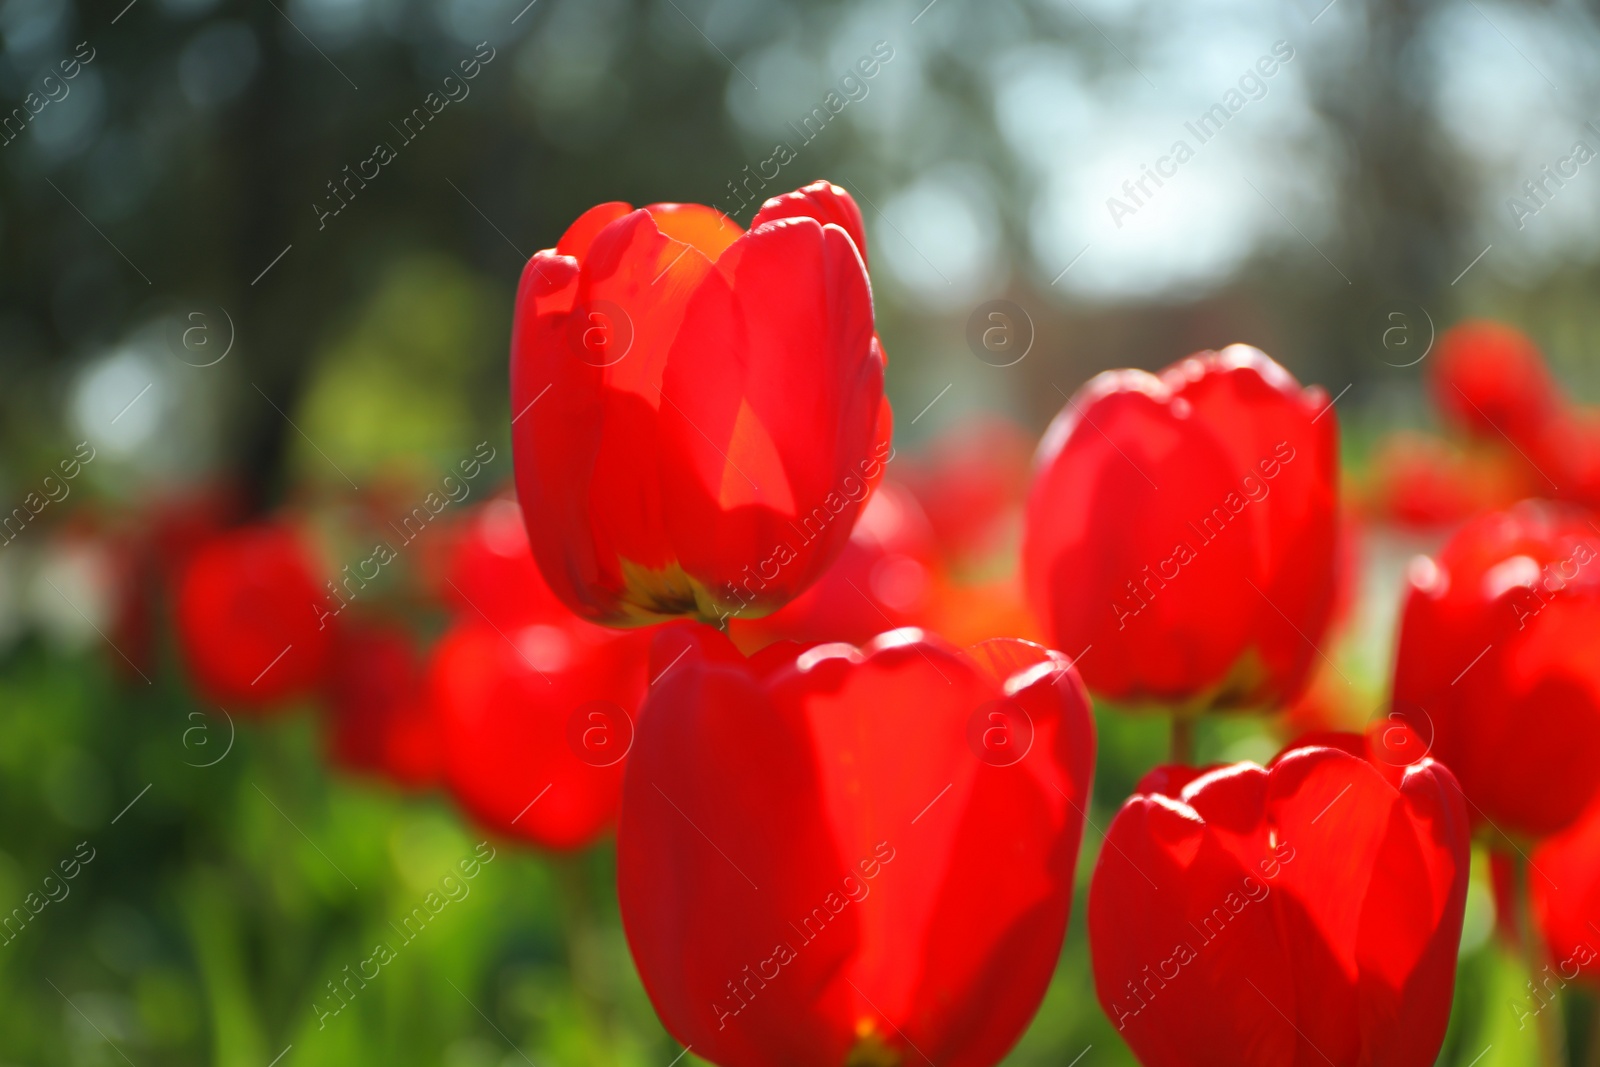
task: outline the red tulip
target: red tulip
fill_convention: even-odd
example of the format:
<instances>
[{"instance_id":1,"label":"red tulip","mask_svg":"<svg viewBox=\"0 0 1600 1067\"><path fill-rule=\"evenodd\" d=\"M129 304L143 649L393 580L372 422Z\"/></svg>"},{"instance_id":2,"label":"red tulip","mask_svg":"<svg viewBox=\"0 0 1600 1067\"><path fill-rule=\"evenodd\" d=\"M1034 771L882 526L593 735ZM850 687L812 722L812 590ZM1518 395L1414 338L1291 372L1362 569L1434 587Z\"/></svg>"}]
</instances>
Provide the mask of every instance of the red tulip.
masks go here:
<instances>
[{"instance_id":1,"label":"red tulip","mask_svg":"<svg viewBox=\"0 0 1600 1067\"><path fill-rule=\"evenodd\" d=\"M461 597L458 620L433 651L428 682L441 733L445 779L465 810L490 828L555 850L585 847L613 823L620 797L624 761L633 738L633 716L645 691L646 637L603 628L573 616L543 585L520 520L508 524L505 501L488 505L470 526L451 569L455 592Z\"/></svg>"},{"instance_id":2,"label":"red tulip","mask_svg":"<svg viewBox=\"0 0 1600 1067\"><path fill-rule=\"evenodd\" d=\"M109 632L116 650L111 659L113 666L129 678L152 671L158 654L158 628L165 611L164 597L192 551L227 529L237 509L233 494L221 487L209 486L158 495L133 513L123 515L124 521L111 531L109 544L116 572L116 609ZM82 511L73 517L75 521L83 517Z\"/></svg>"},{"instance_id":3,"label":"red tulip","mask_svg":"<svg viewBox=\"0 0 1600 1067\"><path fill-rule=\"evenodd\" d=\"M1551 496L1574 501L1592 509L1600 509L1600 407L1568 405L1545 420L1532 443L1526 447L1526 476L1533 494Z\"/></svg>"},{"instance_id":4,"label":"red tulip","mask_svg":"<svg viewBox=\"0 0 1600 1067\"><path fill-rule=\"evenodd\" d=\"M1600 804L1592 806L1575 825L1542 843L1532 854L1528 883L1535 915L1547 948L1550 969L1557 974L1561 983L1581 981L1593 987L1600 986Z\"/></svg>"},{"instance_id":5,"label":"red tulip","mask_svg":"<svg viewBox=\"0 0 1600 1067\"><path fill-rule=\"evenodd\" d=\"M1257 349L1237 345L1182 360L1157 377L1137 369L1102 373L1080 389L1053 423L1040 446L1025 524L1023 560L1029 595L1053 645L1075 654L1090 690L1122 702L1179 705L1190 710L1280 706L1301 691L1329 617L1335 583L1337 419L1321 388L1302 389L1288 372Z\"/></svg>"},{"instance_id":6,"label":"red tulip","mask_svg":"<svg viewBox=\"0 0 1600 1067\"><path fill-rule=\"evenodd\" d=\"M1065 929L1095 749L1088 701L1075 672L1060 655L1020 641L995 641L965 653L915 629L892 631L863 646L772 647L746 661L722 635L703 627L664 632L653 650L654 683L627 772L618 841L619 896L624 927L647 992L670 1033L723 1067L935 1062L944 1067L993 1065L1007 1052L1034 1013L1053 972Z\"/></svg>"},{"instance_id":7,"label":"red tulip","mask_svg":"<svg viewBox=\"0 0 1600 1067\"><path fill-rule=\"evenodd\" d=\"M418 789L433 785L440 776L439 725L428 702L420 657L410 636L395 626L346 626L339 635L327 684L328 747L332 761L351 771L380 775L405 788Z\"/></svg>"},{"instance_id":8,"label":"red tulip","mask_svg":"<svg viewBox=\"0 0 1600 1067\"><path fill-rule=\"evenodd\" d=\"M884 358L875 335L859 211L844 190L819 182L765 204L747 232L709 207L679 204L601 204L574 221L556 247L536 254L522 275L512 345L513 445L519 495L528 515L535 554L552 590L575 612L597 622L626 627L686 613L708 620L760 617L790 600L819 576L840 551L889 453L890 412L882 390Z\"/></svg>"},{"instance_id":9,"label":"red tulip","mask_svg":"<svg viewBox=\"0 0 1600 1067\"><path fill-rule=\"evenodd\" d=\"M1600 535L1584 514L1532 502L1479 518L1458 532L1435 560L1419 557L1411 566L1399 640L1393 691L1393 705L1419 735L1432 740L1432 753L1456 773L1477 817L1510 834L1538 836L1558 831L1576 819L1600 787L1600 657Z\"/></svg>"},{"instance_id":10,"label":"red tulip","mask_svg":"<svg viewBox=\"0 0 1600 1067\"><path fill-rule=\"evenodd\" d=\"M195 550L180 577L176 609L178 639L185 661L201 694L209 700L236 708L260 708L310 693L323 679L336 630L318 576L320 569L298 534L285 527L263 524L234 529Z\"/></svg>"},{"instance_id":11,"label":"red tulip","mask_svg":"<svg viewBox=\"0 0 1600 1067\"><path fill-rule=\"evenodd\" d=\"M1279 718L1279 728L1288 736L1313 732L1331 732L1355 729L1373 717L1371 709L1332 663L1319 658L1313 665L1309 681L1298 697L1284 708ZM1365 523L1346 510L1341 516L1335 567L1335 591L1324 645L1333 646L1348 638L1362 621L1358 611L1362 604L1370 535Z\"/></svg>"},{"instance_id":12,"label":"red tulip","mask_svg":"<svg viewBox=\"0 0 1600 1067\"><path fill-rule=\"evenodd\" d=\"M1538 347L1522 332L1506 324L1485 320L1468 320L1443 333L1430 363L1429 384L1436 404L1448 417L1474 434L1499 441L1530 442L1562 401Z\"/></svg>"},{"instance_id":13,"label":"red tulip","mask_svg":"<svg viewBox=\"0 0 1600 1067\"><path fill-rule=\"evenodd\" d=\"M1432 1065L1445 1035L1469 874L1469 832L1464 803L1451 773L1426 757L1409 766L1356 756L1365 749L1360 738L1348 734L1340 746L1291 746L1266 769L1249 762L1202 771L1166 766L1149 774L1112 823L1091 881L1088 922L1097 993L1103 1008L1145 1067L1357 1064Z\"/></svg>"},{"instance_id":14,"label":"red tulip","mask_svg":"<svg viewBox=\"0 0 1600 1067\"><path fill-rule=\"evenodd\" d=\"M758 647L783 638L807 644L822 641L864 642L884 630L925 623L936 601L940 564L931 529L915 497L899 484L886 480L880 484L864 508L845 548L823 576L794 600L772 614L757 620L731 619L730 634L742 648Z\"/></svg>"},{"instance_id":15,"label":"red tulip","mask_svg":"<svg viewBox=\"0 0 1600 1067\"><path fill-rule=\"evenodd\" d=\"M184 566L192 553L234 523L241 510L238 486L218 482L202 484L168 492L155 498L139 517L139 538L142 550L150 556L154 567L165 577L169 577Z\"/></svg>"},{"instance_id":16,"label":"red tulip","mask_svg":"<svg viewBox=\"0 0 1600 1067\"><path fill-rule=\"evenodd\" d=\"M1027 490L1033 441L1030 435L1008 419L989 416L962 421L938 436L922 454L906 462L902 473L925 509L941 547L958 568L981 566L1013 546Z\"/></svg>"},{"instance_id":17,"label":"red tulip","mask_svg":"<svg viewBox=\"0 0 1600 1067\"><path fill-rule=\"evenodd\" d=\"M1509 506L1540 487L1529 479L1537 477L1515 453L1491 452L1480 449L1465 454L1439 438L1402 430L1384 438L1370 464L1374 483L1369 494L1368 508L1373 518L1410 528L1428 528L1458 524L1483 511Z\"/></svg>"},{"instance_id":18,"label":"red tulip","mask_svg":"<svg viewBox=\"0 0 1600 1067\"><path fill-rule=\"evenodd\" d=\"M521 508L515 499L496 498L475 509L455 531L440 593L451 612L469 619L486 621L503 629L513 627L533 616L570 614L550 591L533 559Z\"/></svg>"}]
</instances>

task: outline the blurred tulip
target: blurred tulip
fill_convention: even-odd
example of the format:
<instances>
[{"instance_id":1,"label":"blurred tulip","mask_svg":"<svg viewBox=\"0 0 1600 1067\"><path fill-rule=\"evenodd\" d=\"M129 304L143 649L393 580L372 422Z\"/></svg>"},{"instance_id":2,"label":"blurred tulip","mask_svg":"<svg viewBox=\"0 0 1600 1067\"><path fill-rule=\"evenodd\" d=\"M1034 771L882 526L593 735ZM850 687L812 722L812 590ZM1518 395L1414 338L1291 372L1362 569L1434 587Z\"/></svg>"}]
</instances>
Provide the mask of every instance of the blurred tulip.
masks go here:
<instances>
[{"instance_id":1,"label":"blurred tulip","mask_svg":"<svg viewBox=\"0 0 1600 1067\"><path fill-rule=\"evenodd\" d=\"M152 556L159 573L168 576L180 570L196 550L229 527L242 512L237 485L218 482L172 490L158 496L142 515L140 523L141 542Z\"/></svg>"},{"instance_id":2,"label":"blurred tulip","mask_svg":"<svg viewBox=\"0 0 1600 1067\"><path fill-rule=\"evenodd\" d=\"M953 643L966 646L1005 636L1041 643L1046 639L1027 602L1021 576L1014 571L993 580L975 583L941 583L933 613L934 629Z\"/></svg>"},{"instance_id":3,"label":"blurred tulip","mask_svg":"<svg viewBox=\"0 0 1600 1067\"><path fill-rule=\"evenodd\" d=\"M501 628L513 627L530 617L570 614L550 590L533 559L522 511L515 499L498 497L473 510L465 521L456 525L440 591L444 603L453 612L468 618L485 620Z\"/></svg>"},{"instance_id":4,"label":"blurred tulip","mask_svg":"<svg viewBox=\"0 0 1600 1067\"><path fill-rule=\"evenodd\" d=\"M1370 707L1332 660L1319 657L1312 664L1308 680L1298 696L1283 709L1281 726L1288 737L1315 731L1345 731L1358 728L1370 715ZM1334 567L1334 591L1327 628L1320 644L1335 657L1342 642L1361 636L1351 634L1358 622L1357 613L1362 601L1367 568L1367 530L1364 523L1347 509L1341 509Z\"/></svg>"},{"instance_id":5,"label":"blurred tulip","mask_svg":"<svg viewBox=\"0 0 1600 1067\"><path fill-rule=\"evenodd\" d=\"M942 551L957 568L980 566L988 559L1010 547L1018 529L1027 492L1033 445L1032 437L1011 421L994 416L966 419L942 433L918 456L900 461L903 476L923 506Z\"/></svg>"},{"instance_id":6,"label":"blurred tulip","mask_svg":"<svg viewBox=\"0 0 1600 1067\"><path fill-rule=\"evenodd\" d=\"M1370 462L1373 484L1369 487L1365 513L1371 518L1414 530L1458 524L1486 510L1509 506L1540 488L1530 481L1525 462L1514 455L1482 451L1462 452L1441 439L1410 431L1401 431L1386 436Z\"/></svg>"},{"instance_id":7,"label":"blurred tulip","mask_svg":"<svg viewBox=\"0 0 1600 1067\"><path fill-rule=\"evenodd\" d=\"M1487 320L1468 320L1443 333L1429 364L1428 381L1435 403L1447 417L1473 434L1499 441L1507 439L1524 446L1535 437L1544 422L1560 406L1561 397L1537 345L1522 332L1506 324Z\"/></svg>"},{"instance_id":8,"label":"blurred tulip","mask_svg":"<svg viewBox=\"0 0 1600 1067\"><path fill-rule=\"evenodd\" d=\"M1545 942L1551 967L1562 983L1578 981L1600 988L1600 804L1595 804L1567 830L1546 840L1532 853L1528 881L1533 909Z\"/></svg>"},{"instance_id":9,"label":"blurred tulip","mask_svg":"<svg viewBox=\"0 0 1600 1067\"><path fill-rule=\"evenodd\" d=\"M816 583L775 613L752 621L731 619L729 634L742 649L755 649L782 638L804 643L839 640L858 644L887 629L926 624L939 592L940 562L932 531L914 495L899 485L885 479L870 498L840 556Z\"/></svg>"},{"instance_id":10,"label":"blurred tulip","mask_svg":"<svg viewBox=\"0 0 1600 1067\"><path fill-rule=\"evenodd\" d=\"M216 537L194 551L180 578L176 606L177 632L181 652L200 694L206 699L236 709L261 709L311 692L324 678L337 626L318 579L321 569L299 534L283 525L263 524L240 527Z\"/></svg>"},{"instance_id":11,"label":"blurred tulip","mask_svg":"<svg viewBox=\"0 0 1600 1067\"><path fill-rule=\"evenodd\" d=\"M1299 694L1328 620L1334 589L1337 470L1337 418L1321 388L1302 389L1287 371L1255 348L1239 345L1181 360L1158 377L1139 370L1107 371L1087 383L1058 415L1040 446L1025 528L1023 557L1027 591L1053 645L1075 655L1090 690L1121 702L1177 706L1183 710L1276 708Z\"/></svg>"},{"instance_id":12,"label":"blurred tulip","mask_svg":"<svg viewBox=\"0 0 1600 1067\"><path fill-rule=\"evenodd\" d=\"M661 634L651 655L656 676L627 775L618 843L619 895L624 926L646 990L669 1032L701 1056L727 1067L935 1062L944 1067L983 1067L1000 1061L1035 1012L1053 973L1066 925L1095 748L1088 700L1075 673L1059 655L1020 641L995 641L965 653L915 629L887 633L864 646L771 647L748 661L708 627L685 627Z\"/></svg>"},{"instance_id":13,"label":"blurred tulip","mask_svg":"<svg viewBox=\"0 0 1600 1067\"><path fill-rule=\"evenodd\" d=\"M1552 496L1574 501L1592 509L1600 509L1600 408L1568 405L1545 421L1528 449L1528 460L1532 466L1529 495Z\"/></svg>"},{"instance_id":14,"label":"blurred tulip","mask_svg":"<svg viewBox=\"0 0 1600 1067\"><path fill-rule=\"evenodd\" d=\"M1538 836L1558 831L1576 819L1600 786L1600 656L1600 536L1584 514L1529 502L1479 518L1456 533L1435 560L1419 556L1411 565L1401 623L1393 690L1394 710L1432 744L1432 753L1454 771L1473 806L1473 817L1509 834Z\"/></svg>"},{"instance_id":15,"label":"blurred tulip","mask_svg":"<svg viewBox=\"0 0 1600 1067\"><path fill-rule=\"evenodd\" d=\"M689 204L601 204L577 219L554 248L534 255L521 280L512 345L513 446L519 496L529 516L535 555L552 590L573 610L592 621L627 627L687 613L709 621L759 617L785 604L819 577L845 546L858 513L890 454L890 411L882 389L884 357L876 337L859 211L845 191L821 181L763 205L747 233L712 208Z\"/></svg>"},{"instance_id":16,"label":"blurred tulip","mask_svg":"<svg viewBox=\"0 0 1600 1067\"><path fill-rule=\"evenodd\" d=\"M515 503L500 500L488 505L471 520L450 570L458 600L458 620L432 652L428 684L441 735L445 781L464 808L487 827L555 850L586 846L613 824L620 796L624 761L633 740L633 718L646 687L647 635L622 633L581 620L556 600L541 580Z\"/></svg>"},{"instance_id":17,"label":"blurred tulip","mask_svg":"<svg viewBox=\"0 0 1600 1067\"><path fill-rule=\"evenodd\" d=\"M1266 769L1248 762L1201 771L1165 766L1149 774L1113 821L1091 881L1088 922L1097 994L1105 1011L1145 1067L1347 1064L1433 1065L1446 1032L1469 875L1469 829L1463 799L1450 771L1426 757L1410 765L1354 755L1367 749L1361 738L1350 734L1338 746L1291 746Z\"/></svg>"},{"instance_id":18,"label":"blurred tulip","mask_svg":"<svg viewBox=\"0 0 1600 1067\"><path fill-rule=\"evenodd\" d=\"M342 628L333 652L327 687L328 748L332 761L350 771L380 775L406 789L421 789L435 784L440 776L440 730L427 698L421 660L411 636L395 626L350 624Z\"/></svg>"},{"instance_id":19,"label":"blurred tulip","mask_svg":"<svg viewBox=\"0 0 1600 1067\"><path fill-rule=\"evenodd\" d=\"M225 485L204 485L161 493L131 517L131 521L110 535L117 564L118 606L110 633L120 654L112 657L113 666L132 674L152 671L157 657L157 632L167 606L164 597L194 551L224 531L240 511L235 491Z\"/></svg>"}]
</instances>

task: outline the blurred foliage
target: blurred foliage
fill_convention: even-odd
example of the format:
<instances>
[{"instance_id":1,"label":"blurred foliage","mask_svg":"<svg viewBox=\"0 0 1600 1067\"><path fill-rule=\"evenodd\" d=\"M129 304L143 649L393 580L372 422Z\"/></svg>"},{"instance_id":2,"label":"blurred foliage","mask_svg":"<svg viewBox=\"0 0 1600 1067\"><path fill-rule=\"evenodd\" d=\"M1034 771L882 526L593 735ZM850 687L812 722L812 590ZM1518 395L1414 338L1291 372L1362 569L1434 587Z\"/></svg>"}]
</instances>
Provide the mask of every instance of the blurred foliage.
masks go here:
<instances>
[{"instance_id":1,"label":"blurred foliage","mask_svg":"<svg viewBox=\"0 0 1600 1067\"><path fill-rule=\"evenodd\" d=\"M313 721L302 716L263 724L200 710L170 685L122 687L97 659L65 658L31 642L13 653L0 677L0 788L7 819L0 854L0 900L19 907L65 859L93 857L0 951L0 992L8 1004L0 1038L0 1063L120 1063L116 1049L138 1064L265 1064L292 1045L284 1064L499 1064L523 1051L565 1063L663 1064L677 1052L655 1021L628 960L612 893L610 856L603 847L573 858L542 858L464 825L440 798L403 798L377 783L329 779ZM369 982L349 978L369 966L380 941L395 953ZM417 907L432 915L426 925L405 924ZM466 878L459 864L492 856Z\"/></svg>"},{"instance_id":2,"label":"blurred foliage","mask_svg":"<svg viewBox=\"0 0 1600 1067\"><path fill-rule=\"evenodd\" d=\"M501 413L472 409L472 399L503 391L509 318L502 313L506 301L486 283L447 259L408 257L385 267L369 297L357 306L349 324L319 353L302 402L304 436L296 451L296 467L312 480L338 479L317 447L340 457L339 466L355 479L376 471L424 480L472 450L475 430Z\"/></svg>"}]
</instances>

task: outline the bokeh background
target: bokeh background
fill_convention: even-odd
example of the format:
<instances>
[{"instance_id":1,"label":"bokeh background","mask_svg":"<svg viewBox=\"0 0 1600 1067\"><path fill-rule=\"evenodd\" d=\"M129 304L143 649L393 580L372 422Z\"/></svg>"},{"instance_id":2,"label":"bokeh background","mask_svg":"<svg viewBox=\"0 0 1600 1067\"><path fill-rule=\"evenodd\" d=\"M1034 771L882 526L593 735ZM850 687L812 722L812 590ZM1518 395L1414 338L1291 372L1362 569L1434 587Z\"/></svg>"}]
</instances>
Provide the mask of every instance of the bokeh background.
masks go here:
<instances>
[{"instance_id":1,"label":"bokeh background","mask_svg":"<svg viewBox=\"0 0 1600 1067\"><path fill-rule=\"evenodd\" d=\"M1251 342L1338 398L1351 501L1370 499L1399 429L1438 430L1422 384L1434 335L1469 314L1505 318L1538 340L1571 397L1600 399L1600 163L1531 199L1522 187L1582 143L1599 151L1600 4L1451 0L798 2L757 0L2 0L0 36L0 510L10 511L84 441L96 455L69 491L0 548L0 908L12 908L83 841L95 858L20 936L0 947L0 1064L404 1064L671 1064L680 1051L655 1021L626 956L604 846L558 861L475 829L447 801L329 772L314 713L243 723L196 701L176 663L167 629L118 629L131 597L160 615L162 599L119 571L116 550L166 501L247 516L287 505L331 527L414 499L482 441L497 450L487 481L510 477L506 352L520 266L587 206L609 199L706 201L747 223L758 198L825 176L849 188L865 212L899 448L908 456L1036 437L1073 388L1109 366L1159 367L1192 350ZM1401 565L1438 533L1366 522L1349 612L1327 646L1345 681L1334 715L1354 724L1382 715ZM1533 1037L1516 1026L1526 978L1497 946L1481 871L1469 902L1455 1019L1442 1064L1529 1063ZM1093 999L1080 899L1100 836L1090 829L1060 973L1012 1064L1132 1063ZM311 1001L482 840L497 851L471 889L343 1014L320 1027ZM1094 823L1101 827L1165 746L1164 726L1103 709ZM1202 758L1266 758L1295 723L1249 720L1206 727ZM1187 128L1270 54L1278 67L1204 144ZM999 360L968 342L999 306L1025 355ZM1196 152L1160 184L1127 192L1181 138ZM397 149L375 178L334 189L381 141ZM413 140L396 128L433 92L451 99ZM1575 1044L1589 1030L1590 1000L1567 998ZM978 415L1005 417L1016 434L966 432ZM400 611L409 593L404 565L383 579ZM479 74L451 89L443 79L476 57ZM872 78L842 81L869 54L881 60ZM793 157L770 176L779 142Z\"/></svg>"}]
</instances>

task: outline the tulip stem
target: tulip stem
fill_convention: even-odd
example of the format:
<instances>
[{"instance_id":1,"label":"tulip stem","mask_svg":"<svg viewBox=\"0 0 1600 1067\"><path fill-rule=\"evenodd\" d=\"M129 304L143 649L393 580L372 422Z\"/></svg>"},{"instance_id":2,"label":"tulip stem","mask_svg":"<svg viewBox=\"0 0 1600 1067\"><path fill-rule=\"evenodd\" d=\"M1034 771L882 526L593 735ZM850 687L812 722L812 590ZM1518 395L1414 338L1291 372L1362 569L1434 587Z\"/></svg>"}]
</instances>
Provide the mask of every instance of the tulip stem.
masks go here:
<instances>
[{"instance_id":1,"label":"tulip stem","mask_svg":"<svg viewBox=\"0 0 1600 1067\"><path fill-rule=\"evenodd\" d=\"M598 1049L604 1049L608 1058L612 1032L612 1010L606 993L607 979L601 974L599 936L590 894L591 887L584 854L554 854L550 858L562 905L563 929L566 939L569 972L585 1023Z\"/></svg>"},{"instance_id":2,"label":"tulip stem","mask_svg":"<svg viewBox=\"0 0 1600 1067\"><path fill-rule=\"evenodd\" d=\"M1547 950L1534 913L1530 888L1530 861L1519 849L1514 861L1516 905L1519 929L1519 941L1531 988L1537 990L1542 984L1539 979L1547 964ZM1559 997L1552 989L1550 1002L1536 1014L1541 1064L1545 1067L1563 1067L1567 1062Z\"/></svg>"},{"instance_id":3,"label":"tulip stem","mask_svg":"<svg viewBox=\"0 0 1600 1067\"><path fill-rule=\"evenodd\" d=\"M1194 735L1195 719L1190 716L1179 714L1173 716L1171 734L1170 762L1177 765L1190 765L1194 757Z\"/></svg>"}]
</instances>

